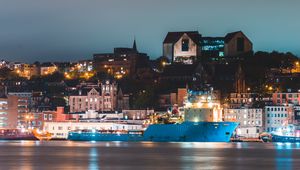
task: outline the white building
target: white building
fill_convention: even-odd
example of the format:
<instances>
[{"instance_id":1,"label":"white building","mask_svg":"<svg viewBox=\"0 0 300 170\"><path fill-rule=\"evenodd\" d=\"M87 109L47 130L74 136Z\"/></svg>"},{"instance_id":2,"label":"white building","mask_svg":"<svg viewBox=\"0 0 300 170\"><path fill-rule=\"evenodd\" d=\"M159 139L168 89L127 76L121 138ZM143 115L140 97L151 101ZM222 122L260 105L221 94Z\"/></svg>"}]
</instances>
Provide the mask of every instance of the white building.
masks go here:
<instances>
[{"instance_id":1,"label":"white building","mask_svg":"<svg viewBox=\"0 0 300 170\"><path fill-rule=\"evenodd\" d=\"M238 128L236 130L236 134L239 136L249 138L257 138L262 131L263 121L263 109L255 108L240 108L236 109L224 109L224 121L231 121L238 122L239 124Z\"/></svg>"},{"instance_id":2,"label":"white building","mask_svg":"<svg viewBox=\"0 0 300 170\"><path fill-rule=\"evenodd\" d=\"M191 64L200 56L201 50L200 44L199 44L201 36L198 31L191 31L189 32L169 32L166 37L163 43L163 55L173 62L179 62L187 64Z\"/></svg>"},{"instance_id":3,"label":"white building","mask_svg":"<svg viewBox=\"0 0 300 170\"><path fill-rule=\"evenodd\" d=\"M52 134L53 138L57 138L66 139L68 135L68 132L72 130L79 130L86 129L93 130L91 129L100 130L141 130L143 129L142 125L138 124L127 124L108 122L46 122L45 121L43 130L48 132Z\"/></svg>"},{"instance_id":4,"label":"white building","mask_svg":"<svg viewBox=\"0 0 300 170\"><path fill-rule=\"evenodd\" d=\"M286 106L266 106L265 109L265 131L268 132L275 132L281 130L286 130L288 126L288 124L290 124L294 123L294 116L293 107L288 105Z\"/></svg>"},{"instance_id":5,"label":"white building","mask_svg":"<svg viewBox=\"0 0 300 170\"><path fill-rule=\"evenodd\" d=\"M105 81L107 82L101 84L100 87L96 86L94 87L83 89L79 89L77 94L71 95L69 97L70 112L72 113L79 112L85 112L89 110L100 111L112 111L116 110L117 106L117 85L108 81Z\"/></svg>"}]
</instances>

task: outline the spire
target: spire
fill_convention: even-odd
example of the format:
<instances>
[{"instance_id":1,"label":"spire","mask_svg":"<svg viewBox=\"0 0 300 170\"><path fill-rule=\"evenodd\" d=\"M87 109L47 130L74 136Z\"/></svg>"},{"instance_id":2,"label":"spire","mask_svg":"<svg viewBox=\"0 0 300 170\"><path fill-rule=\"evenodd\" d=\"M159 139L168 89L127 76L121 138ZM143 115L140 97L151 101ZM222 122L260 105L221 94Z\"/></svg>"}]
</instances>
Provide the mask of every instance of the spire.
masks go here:
<instances>
[{"instance_id":1,"label":"spire","mask_svg":"<svg viewBox=\"0 0 300 170\"><path fill-rule=\"evenodd\" d=\"M133 50L137 52L136 41L135 37L134 36L133 49Z\"/></svg>"}]
</instances>

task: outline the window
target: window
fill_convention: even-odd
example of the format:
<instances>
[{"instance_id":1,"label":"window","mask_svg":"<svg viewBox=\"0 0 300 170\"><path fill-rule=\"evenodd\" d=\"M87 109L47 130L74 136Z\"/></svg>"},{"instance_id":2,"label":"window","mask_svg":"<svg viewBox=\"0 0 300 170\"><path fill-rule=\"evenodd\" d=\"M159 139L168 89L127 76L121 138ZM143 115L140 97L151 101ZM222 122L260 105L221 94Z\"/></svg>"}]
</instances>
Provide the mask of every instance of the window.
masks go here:
<instances>
[{"instance_id":1,"label":"window","mask_svg":"<svg viewBox=\"0 0 300 170\"><path fill-rule=\"evenodd\" d=\"M240 51L244 51L244 38L240 37L241 38L237 38L237 51L242 52Z\"/></svg>"},{"instance_id":2,"label":"window","mask_svg":"<svg viewBox=\"0 0 300 170\"><path fill-rule=\"evenodd\" d=\"M189 39L183 39L182 42L182 51L189 51Z\"/></svg>"},{"instance_id":3,"label":"window","mask_svg":"<svg viewBox=\"0 0 300 170\"><path fill-rule=\"evenodd\" d=\"M49 114L49 120L52 120L52 114Z\"/></svg>"},{"instance_id":4,"label":"window","mask_svg":"<svg viewBox=\"0 0 300 170\"><path fill-rule=\"evenodd\" d=\"M47 120L47 114L44 114L44 120Z\"/></svg>"}]
</instances>

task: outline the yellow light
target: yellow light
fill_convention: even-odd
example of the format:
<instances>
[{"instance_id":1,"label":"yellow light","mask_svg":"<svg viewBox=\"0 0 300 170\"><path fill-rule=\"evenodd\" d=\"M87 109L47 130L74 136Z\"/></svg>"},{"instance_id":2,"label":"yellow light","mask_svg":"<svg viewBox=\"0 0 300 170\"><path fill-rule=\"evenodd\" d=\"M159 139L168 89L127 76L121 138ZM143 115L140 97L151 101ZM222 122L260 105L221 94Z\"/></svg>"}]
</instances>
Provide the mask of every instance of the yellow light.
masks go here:
<instances>
[{"instance_id":1,"label":"yellow light","mask_svg":"<svg viewBox=\"0 0 300 170\"><path fill-rule=\"evenodd\" d=\"M297 67L299 64L298 60L296 63Z\"/></svg>"},{"instance_id":2,"label":"yellow light","mask_svg":"<svg viewBox=\"0 0 300 170\"><path fill-rule=\"evenodd\" d=\"M200 107L198 108L202 107L203 103L202 102L198 102L197 105L197 107Z\"/></svg>"},{"instance_id":3,"label":"yellow light","mask_svg":"<svg viewBox=\"0 0 300 170\"><path fill-rule=\"evenodd\" d=\"M273 91L273 87L271 86L267 89L271 91L272 89Z\"/></svg>"},{"instance_id":4,"label":"yellow light","mask_svg":"<svg viewBox=\"0 0 300 170\"><path fill-rule=\"evenodd\" d=\"M164 62L163 60L162 65L165 66L166 64L165 60Z\"/></svg>"},{"instance_id":5,"label":"yellow light","mask_svg":"<svg viewBox=\"0 0 300 170\"><path fill-rule=\"evenodd\" d=\"M252 88L247 88L248 91L252 90L250 89Z\"/></svg>"}]
</instances>

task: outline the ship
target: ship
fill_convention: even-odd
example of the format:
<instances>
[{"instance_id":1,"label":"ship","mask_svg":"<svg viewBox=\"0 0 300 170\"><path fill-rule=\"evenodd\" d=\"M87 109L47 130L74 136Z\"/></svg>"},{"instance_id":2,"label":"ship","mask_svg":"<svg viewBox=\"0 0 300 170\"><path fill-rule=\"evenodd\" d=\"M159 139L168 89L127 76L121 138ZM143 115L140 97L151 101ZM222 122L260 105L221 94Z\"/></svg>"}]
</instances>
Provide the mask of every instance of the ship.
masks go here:
<instances>
[{"instance_id":1,"label":"ship","mask_svg":"<svg viewBox=\"0 0 300 170\"><path fill-rule=\"evenodd\" d=\"M282 128L278 128L278 130L272 133L271 136L271 140L272 142L289 143L300 143L300 129L299 125L290 124L286 127Z\"/></svg>"},{"instance_id":2,"label":"ship","mask_svg":"<svg viewBox=\"0 0 300 170\"><path fill-rule=\"evenodd\" d=\"M176 109L184 111L170 111L165 115L156 120L149 125L147 127L144 131L116 131L112 130L108 131L102 130L82 130L70 131L68 134L68 140L75 141L142 141L165 142L229 142L232 135L238 124L237 122L222 122L222 109L213 91L193 91L189 90L185 104L183 108Z\"/></svg>"},{"instance_id":3,"label":"ship","mask_svg":"<svg viewBox=\"0 0 300 170\"><path fill-rule=\"evenodd\" d=\"M0 140L36 140L36 139L32 132L25 129L0 129Z\"/></svg>"}]
</instances>

